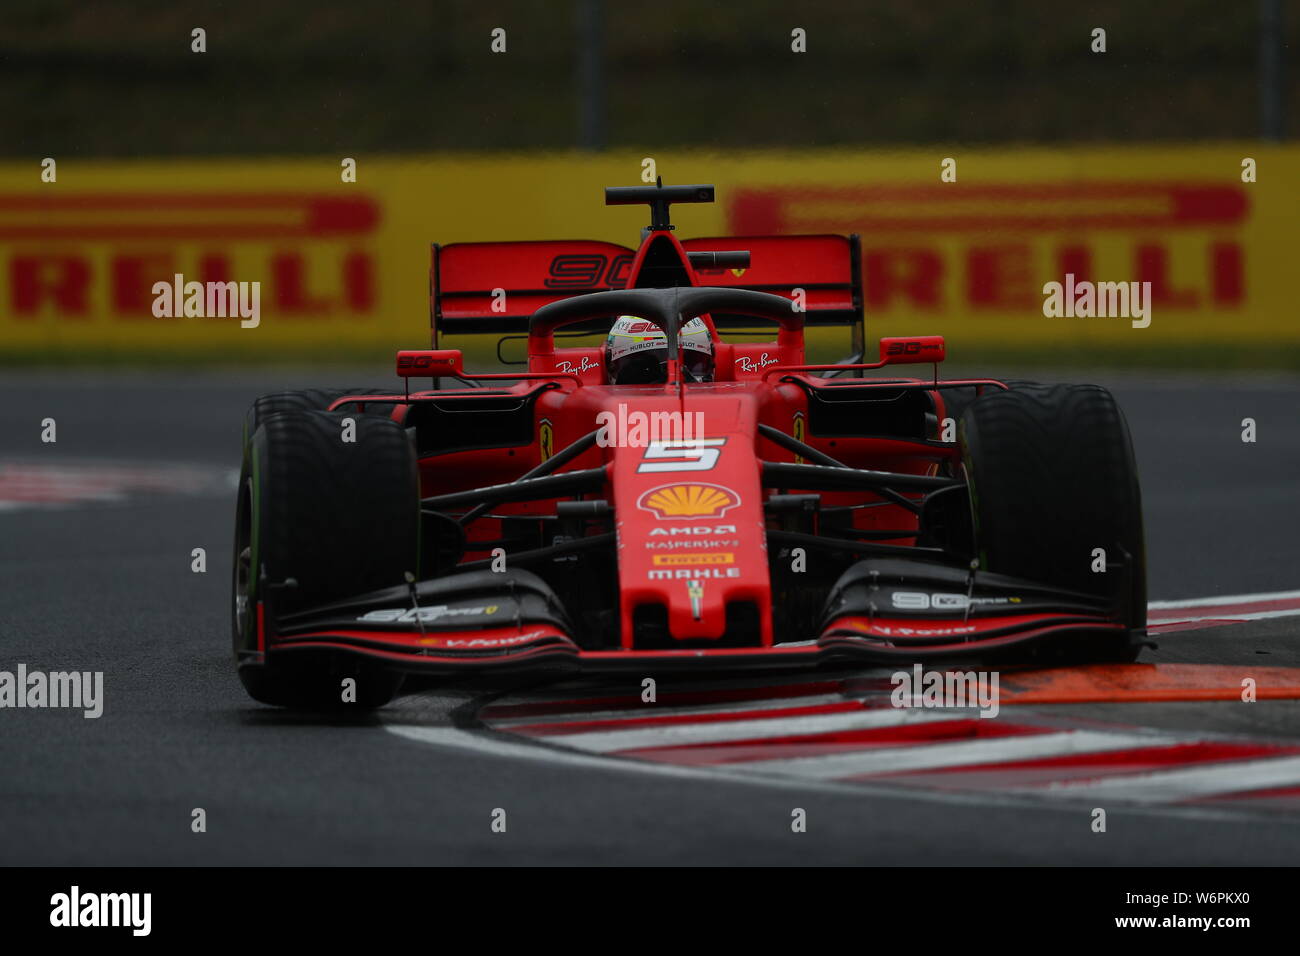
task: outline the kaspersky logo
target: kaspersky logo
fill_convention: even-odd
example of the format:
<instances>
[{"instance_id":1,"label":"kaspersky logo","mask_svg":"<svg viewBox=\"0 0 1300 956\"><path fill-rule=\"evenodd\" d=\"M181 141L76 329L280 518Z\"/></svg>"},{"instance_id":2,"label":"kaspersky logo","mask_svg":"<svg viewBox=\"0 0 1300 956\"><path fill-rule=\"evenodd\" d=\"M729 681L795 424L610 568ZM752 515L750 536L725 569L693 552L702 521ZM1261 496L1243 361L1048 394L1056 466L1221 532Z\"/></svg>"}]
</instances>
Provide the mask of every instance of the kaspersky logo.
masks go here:
<instances>
[{"instance_id":1,"label":"kaspersky logo","mask_svg":"<svg viewBox=\"0 0 1300 956\"><path fill-rule=\"evenodd\" d=\"M638 499L637 507L651 513L660 520L673 518L694 517L721 517L731 508L741 504L740 497L730 489L714 484L691 483L659 486L646 492Z\"/></svg>"}]
</instances>

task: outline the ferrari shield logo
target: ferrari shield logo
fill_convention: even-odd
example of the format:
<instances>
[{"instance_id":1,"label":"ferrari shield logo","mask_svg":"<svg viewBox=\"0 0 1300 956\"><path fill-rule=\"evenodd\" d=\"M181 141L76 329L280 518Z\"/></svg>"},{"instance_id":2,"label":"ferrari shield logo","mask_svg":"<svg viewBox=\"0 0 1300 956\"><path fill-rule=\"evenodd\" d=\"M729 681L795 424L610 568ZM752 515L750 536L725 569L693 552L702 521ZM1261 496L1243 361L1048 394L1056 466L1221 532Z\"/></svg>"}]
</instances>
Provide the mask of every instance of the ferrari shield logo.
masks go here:
<instances>
[{"instance_id":1,"label":"ferrari shield logo","mask_svg":"<svg viewBox=\"0 0 1300 956\"><path fill-rule=\"evenodd\" d=\"M550 458L554 453L554 431L552 423L547 419L541 419L539 425L539 443L541 460L544 461Z\"/></svg>"},{"instance_id":2,"label":"ferrari shield logo","mask_svg":"<svg viewBox=\"0 0 1300 956\"><path fill-rule=\"evenodd\" d=\"M792 434L795 439L801 442L806 442L806 433L805 418L803 412L795 412L793 419L793 423ZM804 463L804 459L797 454L794 459L795 464L800 464Z\"/></svg>"},{"instance_id":3,"label":"ferrari shield logo","mask_svg":"<svg viewBox=\"0 0 1300 956\"><path fill-rule=\"evenodd\" d=\"M702 616L703 582L696 580L686 582L688 597L691 603L692 615L698 621Z\"/></svg>"}]
</instances>

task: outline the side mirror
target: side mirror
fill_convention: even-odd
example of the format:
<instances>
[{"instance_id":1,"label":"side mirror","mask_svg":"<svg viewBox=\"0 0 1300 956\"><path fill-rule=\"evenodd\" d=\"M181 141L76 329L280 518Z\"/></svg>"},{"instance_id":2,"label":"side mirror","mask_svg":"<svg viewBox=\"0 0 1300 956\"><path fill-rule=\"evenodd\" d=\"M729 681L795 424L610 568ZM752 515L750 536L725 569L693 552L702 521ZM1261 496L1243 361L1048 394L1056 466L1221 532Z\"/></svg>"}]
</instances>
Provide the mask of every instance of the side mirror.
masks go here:
<instances>
[{"instance_id":1,"label":"side mirror","mask_svg":"<svg viewBox=\"0 0 1300 956\"><path fill-rule=\"evenodd\" d=\"M446 350L404 350L397 353L396 374L401 377L426 377L459 376L464 373L462 352L456 348Z\"/></svg>"},{"instance_id":2,"label":"side mirror","mask_svg":"<svg viewBox=\"0 0 1300 956\"><path fill-rule=\"evenodd\" d=\"M913 364L942 362L945 357L945 341L943 336L919 336L915 337L889 337L880 339L880 360L882 364Z\"/></svg>"}]
</instances>

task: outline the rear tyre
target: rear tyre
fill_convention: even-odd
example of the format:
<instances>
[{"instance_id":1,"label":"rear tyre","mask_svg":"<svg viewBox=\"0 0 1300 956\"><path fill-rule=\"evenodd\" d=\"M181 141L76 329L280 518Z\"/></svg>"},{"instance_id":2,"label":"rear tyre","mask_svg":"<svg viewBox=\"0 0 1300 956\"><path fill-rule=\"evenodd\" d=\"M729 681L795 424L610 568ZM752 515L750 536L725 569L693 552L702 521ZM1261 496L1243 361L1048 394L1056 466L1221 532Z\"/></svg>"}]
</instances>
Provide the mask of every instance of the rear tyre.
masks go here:
<instances>
[{"instance_id":1,"label":"rear tyre","mask_svg":"<svg viewBox=\"0 0 1300 956\"><path fill-rule=\"evenodd\" d=\"M419 575L420 505L415 455L405 430L392 420L362 416L354 418L352 441L345 440L345 415L318 411L279 412L262 420L252 437L241 479L236 530L234 580L234 645L245 689L258 701L284 706L318 708L344 705L341 700L341 678L356 677L357 706L373 708L389 701L400 685L400 677L366 663L350 664L338 656L298 657L302 652L268 663L256 663L258 606L262 605L269 628L283 615L344 599L355 594L403 584L406 571Z\"/></svg>"},{"instance_id":2,"label":"rear tyre","mask_svg":"<svg viewBox=\"0 0 1300 956\"><path fill-rule=\"evenodd\" d=\"M1145 552L1140 493L1131 438L1121 410L1107 390L1095 385L1039 385L1019 382L1017 389L985 395L965 410L959 436L969 486L977 557L982 569L1102 597L1121 610L1130 633L1113 639L1092 638L1068 649L1070 659L1130 661L1137 657L1146 625ZM1094 572L1097 548L1104 549L1105 572Z\"/></svg>"}]
</instances>

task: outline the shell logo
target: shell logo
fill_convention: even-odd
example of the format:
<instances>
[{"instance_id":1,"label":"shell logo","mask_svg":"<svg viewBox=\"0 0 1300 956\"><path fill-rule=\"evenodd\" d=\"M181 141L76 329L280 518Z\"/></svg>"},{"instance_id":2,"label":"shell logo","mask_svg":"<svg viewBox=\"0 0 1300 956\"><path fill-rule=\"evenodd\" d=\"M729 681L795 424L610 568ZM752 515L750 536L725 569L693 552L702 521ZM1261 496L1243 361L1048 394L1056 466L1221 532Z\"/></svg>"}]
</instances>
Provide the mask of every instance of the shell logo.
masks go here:
<instances>
[{"instance_id":1,"label":"shell logo","mask_svg":"<svg viewBox=\"0 0 1300 956\"><path fill-rule=\"evenodd\" d=\"M728 488L710 484L676 484L657 487L644 493L638 501L638 507L651 513L660 519L687 517L721 517L731 508L740 504L740 497Z\"/></svg>"}]
</instances>

